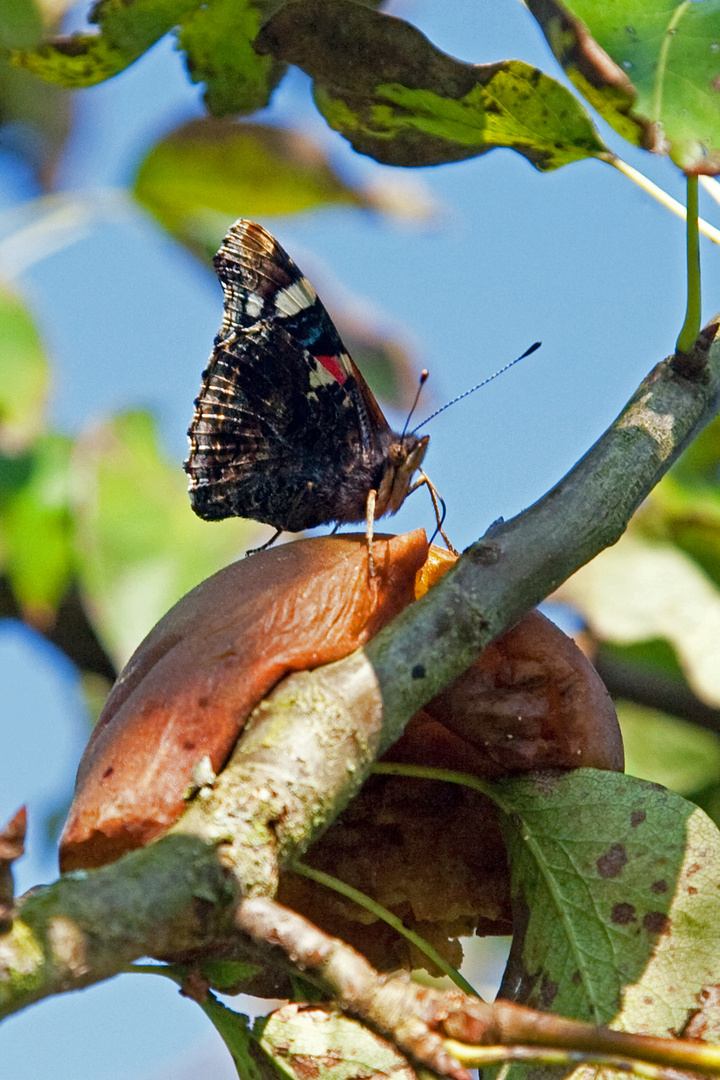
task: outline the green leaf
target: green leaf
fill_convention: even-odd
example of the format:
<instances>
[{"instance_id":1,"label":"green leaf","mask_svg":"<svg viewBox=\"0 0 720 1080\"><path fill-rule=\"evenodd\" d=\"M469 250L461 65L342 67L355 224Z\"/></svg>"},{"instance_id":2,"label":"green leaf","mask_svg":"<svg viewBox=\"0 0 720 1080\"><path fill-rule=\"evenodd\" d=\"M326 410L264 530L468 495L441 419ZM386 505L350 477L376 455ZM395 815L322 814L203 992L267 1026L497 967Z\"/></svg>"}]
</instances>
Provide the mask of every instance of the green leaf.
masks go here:
<instances>
[{"instance_id":1,"label":"green leaf","mask_svg":"<svg viewBox=\"0 0 720 1080\"><path fill-rule=\"evenodd\" d=\"M42 628L49 623L69 582L73 563L72 523L70 505L69 463L71 447L69 439L56 435L49 435L37 441L32 450L20 456L0 456L0 554L3 570L28 621Z\"/></svg>"},{"instance_id":2,"label":"green leaf","mask_svg":"<svg viewBox=\"0 0 720 1080\"><path fill-rule=\"evenodd\" d=\"M237 519L219 523L203 522L192 513L187 496L186 481L180 464L170 464L160 451L154 418L146 413L132 411L88 432L78 443L74 456L74 483L77 493L78 575L104 643L119 669L149 630L180 596L240 553L253 541L258 525Z\"/></svg>"},{"instance_id":3,"label":"green leaf","mask_svg":"<svg viewBox=\"0 0 720 1080\"><path fill-rule=\"evenodd\" d=\"M231 221L240 215L256 219L283 213L293 213L322 205L368 206L371 200L349 186L334 172L320 147L308 138L286 129L214 119L198 119L182 125L158 142L141 162L133 186L135 197L182 243L208 261L214 255Z\"/></svg>"},{"instance_id":4,"label":"green leaf","mask_svg":"<svg viewBox=\"0 0 720 1080\"><path fill-rule=\"evenodd\" d=\"M286 67L267 56L260 56L253 48L253 42L262 21L262 11L267 4L253 3L248 0L209 0L184 19L178 35L179 45L187 54L187 66L192 81L206 84L204 99L208 109L215 116L252 112L265 106Z\"/></svg>"},{"instance_id":5,"label":"green leaf","mask_svg":"<svg viewBox=\"0 0 720 1080\"><path fill-rule=\"evenodd\" d=\"M643 535L649 538L673 542L695 560L720 588L720 418L716 418L698 436L652 493L637 515L635 525Z\"/></svg>"},{"instance_id":6,"label":"green leaf","mask_svg":"<svg viewBox=\"0 0 720 1080\"><path fill-rule=\"evenodd\" d=\"M243 985L247 983L262 970L261 966L242 961L220 960L209 960L200 963L200 971L214 989L229 994L241 992Z\"/></svg>"},{"instance_id":7,"label":"green leaf","mask_svg":"<svg viewBox=\"0 0 720 1080\"><path fill-rule=\"evenodd\" d=\"M200 0L99 0L92 10L88 20L99 27L99 32L90 34L84 33L49 38L34 48L17 48L11 51L12 64L29 70L46 80L68 88L77 88L95 85L125 70L180 21L183 16L199 6Z\"/></svg>"},{"instance_id":8,"label":"green leaf","mask_svg":"<svg viewBox=\"0 0 720 1080\"><path fill-rule=\"evenodd\" d=\"M250 978L260 969L255 965L232 961L209 961L196 966L173 964L132 965L130 969L146 974L159 975L170 979L181 987L183 992L198 1002L224 1041L232 1057L241 1080L276 1080L269 1062L259 1045L259 1037L252 1028L248 1017L226 1007L207 988L202 980L207 979L219 988L222 983L229 988L229 992L239 992L238 985Z\"/></svg>"},{"instance_id":9,"label":"green leaf","mask_svg":"<svg viewBox=\"0 0 720 1080\"><path fill-rule=\"evenodd\" d=\"M13 0L0 5L0 43L6 48L16 48L29 47L35 44L41 36L43 28L41 12L33 0Z\"/></svg>"},{"instance_id":10,"label":"green leaf","mask_svg":"<svg viewBox=\"0 0 720 1080\"><path fill-rule=\"evenodd\" d=\"M298 65L315 80L314 99L330 126L341 132L356 149L390 165L419 166L466 159L502 146L518 151L542 171L589 157L602 157L606 150L580 104L565 88L535 68L516 60L480 66L461 62L436 49L421 32L403 20L371 10L348 0L308 0L283 7L266 23L255 42L257 49Z\"/></svg>"},{"instance_id":11,"label":"green leaf","mask_svg":"<svg viewBox=\"0 0 720 1080\"><path fill-rule=\"evenodd\" d=\"M0 449L11 455L28 447L42 426L49 383L49 364L34 320L20 298L4 286L0 285Z\"/></svg>"},{"instance_id":12,"label":"green leaf","mask_svg":"<svg viewBox=\"0 0 720 1080\"><path fill-rule=\"evenodd\" d=\"M700 433L682 454L670 471L670 475L683 484L701 490L708 483L716 492L720 492L720 477L718 471L720 464L720 416L716 416Z\"/></svg>"},{"instance_id":13,"label":"green leaf","mask_svg":"<svg viewBox=\"0 0 720 1080\"><path fill-rule=\"evenodd\" d=\"M511 866L511 885L516 912L516 932L501 995L538 1008L639 1033L667 1036L679 1034L697 1010L703 988L720 983L720 892L717 887L720 833L704 813L677 795L629 776L579 769L569 774L509 781L498 786L506 816L503 825Z\"/></svg>"},{"instance_id":14,"label":"green leaf","mask_svg":"<svg viewBox=\"0 0 720 1080\"><path fill-rule=\"evenodd\" d=\"M697 695L709 704L720 705L720 667L717 661L717 645L720 640L720 591L693 560L672 544L648 541L636 529L627 532L615 546L604 551L562 585L555 595L560 600L569 603L579 611L597 638L623 644L663 638L673 646L685 676Z\"/></svg>"},{"instance_id":15,"label":"green leaf","mask_svg":"<svg viewBox=\"0 0 720 1080\"><path fill-rule=\"evenodd\" d=\"M718 736L691 723L655 710L626 702L618 702L617 707L625 751L625 767L628 774L660 784L686 797L708 787L720 779L720 740Z\"/></svg>"},{"instance_id":16,"label":"green leaf","mask_svg":"<svg viewBox=\"0 0 720 1080\"><path fill-rule=\"evenodd\" d=\"M262 1053L258 1046L258 1040L254 1034L248 1017L230 1009L216 999L213 994L209 993L201 1004L203 1009L224 1041L232 1057L241 1080L266 1080L268 1072L257 1059Z\"/></svg>"},{"instance_id":17,"label":"green leaf","mask_svg":"<svg viewBox=\"0 0 720 1080\"><path fill-rule=\"evenodd\" d=\"M46 187L50 185L56 158L63 147L70 128L69 102L66 95L54 87L40 83L29 72L19 70L10 64L8 53L9 48L33 48L44 33L41 12L33 0L14 0L0 4L0 125L14 124L16 128L8 141L13 152L25 158L38 174L39 181Z\"/></svg>"},{"instance_id":18,"label":"green leaf","mask_svg":"<svg viewBox=\"0 0 720 1080\"><path fill-rule=\"evenodd\" d=\"M358 1022L328 1008L289 1004L276 1011L264 1022L261 1045L283 1073L294 1080L307 1080L310 1062L313 1076L320 1080L391 1080L414 1080L416 1075L405 1058L388 1042Z\"/></svg>"},{"instance_id":19,"label":"green leaf","mask_svg":"<svg viewBox=\"0 0 720 1080\"><path fill-rule=\"evenodd\" d=\"M720 587L720 486L713 482L688 484L683 484L675 473L666 475L653 493L649 501L642 508L635 524L638 534L650 539L673 543L698 563L705 573Z\"/></svg>"},{"instance_id":20,"label":"green leaf","mask_svg":"<svg viewBox=\"0 0 720 1080\"><path fill-rule=\"evenodd\" d=\"M657 152L666 152L685 172L714 174L720 170L720 0L693 2L673 0L616 0L611 4L600 4L592 0L571 0L563 5L553 0L528 0L528 6L542 27L551 48L575 86L623 137Z\"/></svg>"}]
</instances>

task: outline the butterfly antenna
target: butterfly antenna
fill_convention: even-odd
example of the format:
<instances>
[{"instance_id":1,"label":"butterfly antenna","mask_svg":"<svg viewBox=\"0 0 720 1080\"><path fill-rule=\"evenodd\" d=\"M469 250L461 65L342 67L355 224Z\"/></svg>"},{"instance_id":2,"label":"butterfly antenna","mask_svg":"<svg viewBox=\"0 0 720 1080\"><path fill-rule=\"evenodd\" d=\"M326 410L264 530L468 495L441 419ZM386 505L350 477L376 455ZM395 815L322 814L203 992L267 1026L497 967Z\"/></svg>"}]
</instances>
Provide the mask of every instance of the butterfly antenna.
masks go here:
<instances>
[{"instance_id":1,"label":"butterfly antenna","mask_svg":"<svg viewBox=\"0 0 720 1080\"><path fill-rule=\"evenodd\" d=\"M496 378L506 372L516 364L534 352L541 346L541 342L534 342L525 352L490 376L485 379L478 384L459 395L443 406L424 420L413 430L413 434L426 424L448 408L494 380Z\"/></svg>"},{"instance_id":2,"label":"butterfly antenna","mask_svg":"<svg viewBox=\"0 0 720 1080\"><path fill-rule=\"evenodd\" d=\"M426 368L420 374L418 386L414 400L409 412L402 432L399 440L402 442L406 434L411 419L417 406L422 389L430 374Z\"/></svg>"}]
</instances>

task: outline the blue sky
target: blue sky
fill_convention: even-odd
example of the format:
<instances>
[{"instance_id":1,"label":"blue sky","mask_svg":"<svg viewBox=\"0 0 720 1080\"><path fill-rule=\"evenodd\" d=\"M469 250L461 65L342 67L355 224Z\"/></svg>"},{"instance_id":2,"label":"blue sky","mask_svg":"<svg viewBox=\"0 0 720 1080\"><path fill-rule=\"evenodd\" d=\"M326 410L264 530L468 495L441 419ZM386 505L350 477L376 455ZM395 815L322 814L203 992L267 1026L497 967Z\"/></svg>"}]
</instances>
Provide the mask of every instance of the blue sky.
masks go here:
<instances>
[{"instance_id":1,"label":"blue sky","mask_svg":"<svg viewBox=\"0 0 720 1080\"><path fill-rule=\"evenodd\" d=\"M512 371L433 421L426 469L448 504L447 530L459 549L480 535L493 520L518 513L558 480L609 424L647 371L672 350L684 313L684 226L605 163L583 162L544 176L510 151L497 151L470 162L409 173L410 180L424 184L440 210L432 224L412 227L369 212L337 209L266 222L327 299L356 295L383 325L398 331L431 376L426 412L487 376L539 339L543 348ZM181 468L193 398L220 319L221 295L216 280L129 206L90 224L79 241L31 264L15 279L39 318L55 367L52 421L69 432L128 406L147 405L157 411L166 448ZM128 975L79 995L42 1003L0 1027L0 1059L12 1080L152 1080L197 1076L231 1077L234 1069L197 1008L163 980ZM0 627L0 693L5 713L0 730L0 817L6 819L25 800L31 812L30 853L18 867L20 889L55 877L55 853L40 829L44 816L66 799L88 729L73 671L51 648L10 623ZM126 183L140 154L165 130L200 111L198 88L190 85L170 42L162 42L124 75L78 95L78 126L62 169L63 186L78 193ZM449 5L417 1L392 8L418 25L438 47L466 61L484 62L516 56L561 77L540 33L525 9L513 0L481 5L465 0ZM314 113L305 77L296 72L283 84L265 120L301 123L327 146L338 168L357 181L402 176L355 155ZM598 122L602 135L620 155L681 199L683 182L671 164L628 147ZM11 208L27 195L23 175L12 162L0 158L0 246L12 229ZM707 319L720 304L720 259L710 243L702 244ZM410 498L394 521L399 530L434 523L425 494ZM700 209L713 221L713 209L703 202Z\"/></svg>"}]
</instances>

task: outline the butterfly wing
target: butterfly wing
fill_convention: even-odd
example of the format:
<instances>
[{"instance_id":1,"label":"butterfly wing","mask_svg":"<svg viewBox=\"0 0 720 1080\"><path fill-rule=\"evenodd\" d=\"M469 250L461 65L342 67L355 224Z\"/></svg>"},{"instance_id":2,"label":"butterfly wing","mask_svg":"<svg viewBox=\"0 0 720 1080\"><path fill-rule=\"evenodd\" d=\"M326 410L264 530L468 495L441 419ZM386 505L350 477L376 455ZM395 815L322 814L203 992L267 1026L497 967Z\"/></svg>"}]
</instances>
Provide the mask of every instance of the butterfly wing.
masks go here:
<instances>
[{"instance_id":1,"label":"butterfly wing","mask_svg":"<svg viewBox=\"0 0 720 1080\"><path fill-rule=\"evenodd\" d=\"M356 522L364 519L368 492L379 485L385 470L389 445L396 439L363 378L348 355L327 312L312 287L275 239L257 224L240 220L232 227L214 262L226 297L223 321L203 383L189 432L191 450L187 465L193 510L208 520L235 515L262 521L284 530L297 531L332 521Z\"/></svg>"}]
</instances>

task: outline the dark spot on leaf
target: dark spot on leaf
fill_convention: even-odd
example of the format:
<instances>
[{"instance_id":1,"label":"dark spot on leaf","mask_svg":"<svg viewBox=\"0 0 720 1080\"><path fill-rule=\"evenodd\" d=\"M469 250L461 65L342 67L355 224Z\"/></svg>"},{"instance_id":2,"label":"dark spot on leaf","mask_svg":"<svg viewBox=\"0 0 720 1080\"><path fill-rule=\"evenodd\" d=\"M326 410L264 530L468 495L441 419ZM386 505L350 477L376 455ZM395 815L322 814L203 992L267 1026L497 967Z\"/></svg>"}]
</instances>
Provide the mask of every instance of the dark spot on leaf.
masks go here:
<instances>
[{"instance_id":1,"label":"dark spot on leaf","mask_svg":"<svg viewBox=\"0 0 720 1080\"><path fill-rule=\"evenodd\" d=\"M631 827L635 828L640 824L646 820L646 812L642 810L637 810L632 812L631 817Z\"/></svg>"},{"instance_id":2,"label":"dark spot on leaf","mask_svg":"<svg viewBox=\"0 0 720 1080\"><path fill-rule=\"evenodd\" d=\"M611 878L619 876L627 863L628 859L626 850L624 845L618 843L612 846L609 851L598 859L596 863L598 871L601 877L606 878Z\"/></svg>"},{"instance_id":3,"label":"dark spot on leaf","mask_svg":"<svg viewBox=\"0 0 720 1080\"><path fill-rule=\"evenodd\" d=\"M704 986L697 997L700 1008L690 1010L685 1025L676 1036L682 1038L709 1041L716 1041L716 1033L715 1022L720 1004L720 986Z\"/></svg>"},{"instance_id":4,"label":"dark spot on leaf","mask_svg":"<svg viewBox=\"0 0 720 1080\"><path fill-rule=\"evenodd\" d=\"M657 911L647 912L643 919L643 928L653 934L660 934L666 932L670 926L670 919L662 912Z\"/></svg>"},{"instance_id":5,"label":"dark spot on leaf","mask_svg":"<svg viewBox=\"0 0 720 1080\"><path fill-rule=\"evenodd\" d=\"M198 707L202 709L206 708L209 704L209 699L206 695L198 699Z\"/></svg>"},{"instance_id":6,"label":"dark spot on leaf","mask_svg":"<svg viewBox=\"0 0 720 1080\"><path fill-rule=\"evenodd\" d=\"M321 1059L300 1054L287 1054L295 1074L303 1080L313 1080L320 1074L321 1068ZM337 1062L332 1063L337 1065Z\"/></svg>"},{"instance_id":7,"label":"dark spot on leaf","mask_svg":"<svg viewBox=\"0 0 720 1080\"><path fill-rule=\"evenodd\" d=\"M712 80L711 85L712 89L720 92L720 76L718 76Z\"/></svg>"},{"instance_id":8,"label":"dark spot on leaf","mask_svg":"<svg viewBox=\"0 0 720 1080\"><path fill-rule=\"evenodd\" d=\"M551 797L560 784L562 779L562 773L542 772L533 774L533 787L535 792L540 795L544 795L548 797Z\"/></svg>"},{"instance_id":9,"label":"dark spot on leaf","mask_svg":"<svg viewBox=\"0 0 720 1080\"><path fill-rule=\"evenodd\" d=\"M661 894L667 892L667 884L665 880L659 880L652 883L651 890L656 894Z\"/></svg>"},{"instance_id":10,"label":"dark spot on leaf","mask_svg":"<svg viewBox=\"0 0 720 1080\"><path fill-rule=\"evenodd\" d=\"M66 56L73 57L81 56L87 54L92 45L92 40L89 36L83 36L78 34L70 37L55 37L50 40L49 45L56 51ZM51 48L45 51L50 54Z\"/></svg>"},{"instance_id":11,"label":"dark spot on leaf","mask_svg":"<svg viewBox=\"0 0 720 1080\"><path fill-rule=\"evenodd\" d=\"M186 740L183 744L183 748L188 751L195 750L195 742L190 740Z\"/></svg>"},{"instance_id":12,"label":"dark spot on leaf","mask_svg":"<svg viewBox=\"0 0 720 1080\"><path fill-rule=\"evenodd\" d=\"M411 677L414 679L424 679L426 672L424 666L421 664L415 664L411 670Z\"/></svg>"},{"instance_id":13,"label":"dark spot on leaf","mask_svg":"<svg viewBox=\"0 0 720 1080\"><path fill-rule=\"evenodd\" d=\"M634 906L628 903L621 902L614 905L611 912L611 921L617 925L625 925L635 920L636 916Z\"/></svg>"},{"instance_id":14,"label":"dark spot on leaf","mask_svg":"<svg viewBox=\"0 0 720 1080\"><path fill-rule=\"evenodd\" d=\"M696 895L698 891L696 887L690 886L689 886L687 890L688 896L692 896Z\"/></svg>"},{"instance_id":15,"label":"dark spot on leaf","mask_svg":"<svg viewBox=\"0 0 720 1080\"><path fill-rule=\"evenodd\" d=\"M549 1010L558 992L559 988L558 983L550 979L543 973L537 1007L541 1010L545 1011Z\"/></svg>"},{"instance_id":16,"label":"dark spot on leaf","mask_svg":"<svg viewBox=\"0 0 720 1080\"><path fill-rule=\"evenodd\" d=\"M578 985L582 982L582 977L580 971L576 970L572 976L571 981L573 985Z\"/></svg>"},{"instance_id":17,"label":"dark spot on leaf","mask_svg":"<svg viewBox=\"0 0 720 1080\"><path fill-rule=\"evenodd\" d=\"M114 767L110 766L105 770L103 774L103 778L107 778L112 775L114 771Z\"/></svg>"}]
</instances>

